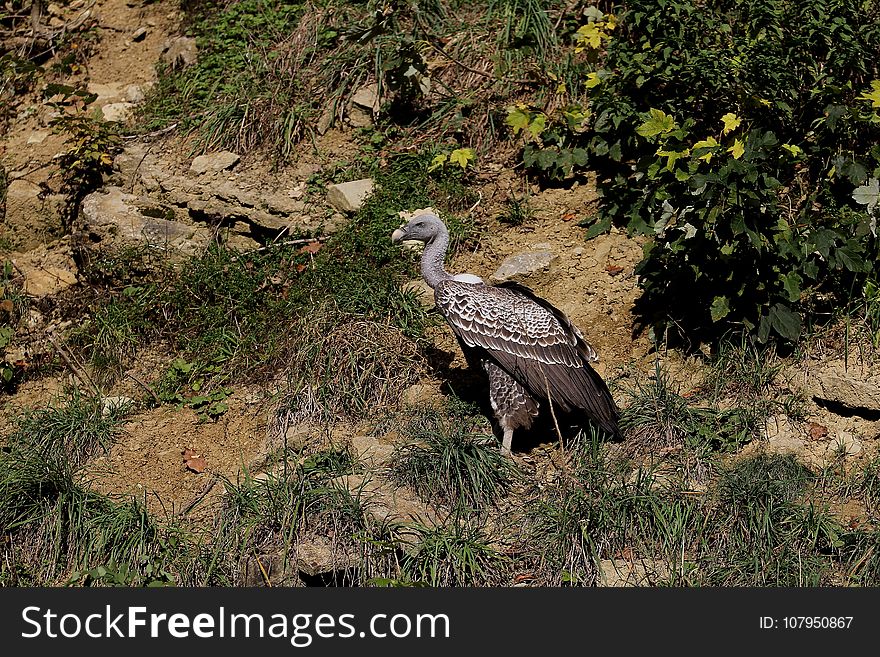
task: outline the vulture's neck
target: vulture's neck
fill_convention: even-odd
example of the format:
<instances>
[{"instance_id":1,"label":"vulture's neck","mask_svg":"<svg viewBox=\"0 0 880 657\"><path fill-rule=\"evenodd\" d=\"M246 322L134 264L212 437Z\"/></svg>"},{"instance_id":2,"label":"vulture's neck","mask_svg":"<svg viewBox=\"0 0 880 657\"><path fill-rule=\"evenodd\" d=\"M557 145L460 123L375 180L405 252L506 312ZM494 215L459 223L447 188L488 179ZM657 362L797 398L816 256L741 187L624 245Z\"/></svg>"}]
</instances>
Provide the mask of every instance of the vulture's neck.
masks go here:
<instances>
[{"instance_id":1,"label":"vulture's neck","mask_svg":"<svg viewBox=\"0 0 880 657\"><path fill-rule=\"evenodd\" d=\"M426 244L421 261L421 272L425 280L432 289L436 287L441 281L449 280L453 277L445 271L444 266L445 257L449 242L449 234L445 229L438 233L434 240Z\"/></svg>"}]
</instances>

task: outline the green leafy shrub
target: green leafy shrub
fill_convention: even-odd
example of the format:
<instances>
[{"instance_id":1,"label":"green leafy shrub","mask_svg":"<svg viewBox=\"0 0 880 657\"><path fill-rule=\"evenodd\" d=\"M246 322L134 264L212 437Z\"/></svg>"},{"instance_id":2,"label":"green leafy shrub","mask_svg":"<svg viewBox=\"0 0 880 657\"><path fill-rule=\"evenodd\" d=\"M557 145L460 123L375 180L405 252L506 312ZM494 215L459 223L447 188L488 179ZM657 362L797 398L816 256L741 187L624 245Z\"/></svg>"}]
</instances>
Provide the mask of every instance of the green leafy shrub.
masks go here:
<instances>
[{"instance_id":1,"label":"green leafy shrub","mask_svg":"<svg viewBox=\"0 0 880 657\"><path fill-rule=\"evenodd\" d=\"M880 49L880 3L828 0L810 4L767 0L745 4L718 0L703 6L689 0L649 2L627 1L619 29L609 44L606 66L612 73L596 89L593 108L596 116L590 150L601 173L602 203L599 228L622 223L632 233L652 236L637 271L644 289L641 310L653 326L716 336L732 327L743 327L765 342L772 333L792 341L800 335L803 312L815 305L818 291L838 299L873 270L878 251L874 225L852 197L854 189L880 174L880 120L869 91L880 76L876 54Z\"/></svg>"},{"instance_id":2,"label":"green leafy shrub","mask_svg":"<svg viewBox=\"0 0 880 657\"><path fill-rule=\"evenodd\" d=\"M519 126L535 135L524 148L524 163L547 178L563 179L585 165L597 170L601 210L588 235L593 236L620 224L631 234L650 236L637 271L644 292L638 307L646 323L659 332L712 340L732 329L744 329L764 343L773 335L794 341L801 333L804 316L814 310L827 311L874 273L877 255L875 182L880 174L880 65L880 3L837 0L802 3L768 0L744 3L727 0L627 0L607 15L595 14L577 42L595 68L585 79L592 100L586 113L592 130L581 130L565 121L572 113L543 118L528 107L508 117L508 126ZM601 69L595 53L607 48Z\"/></svg>"}]
</instances>

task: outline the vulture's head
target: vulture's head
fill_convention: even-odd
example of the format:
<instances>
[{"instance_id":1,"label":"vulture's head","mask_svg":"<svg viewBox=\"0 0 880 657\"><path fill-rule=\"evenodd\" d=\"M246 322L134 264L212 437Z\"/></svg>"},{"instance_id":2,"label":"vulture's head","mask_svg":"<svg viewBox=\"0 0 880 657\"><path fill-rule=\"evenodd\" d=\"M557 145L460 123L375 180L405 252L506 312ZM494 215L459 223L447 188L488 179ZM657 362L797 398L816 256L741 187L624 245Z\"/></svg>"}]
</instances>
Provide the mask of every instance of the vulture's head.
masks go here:
<instances>
[{"instance_id":1,"label":"vulture's head","mask_svg":"<svg viewBox=\"0 0 880 657\"><path fill-rule=\"evenodd\" d=\"M417 216L409 220L405 226L394 231L392 235L392 242L397 243L407 240L419 241L429 244L446 230L444 225L440 218L433 214L426 213Z\"/></svg>"}]
</instances>

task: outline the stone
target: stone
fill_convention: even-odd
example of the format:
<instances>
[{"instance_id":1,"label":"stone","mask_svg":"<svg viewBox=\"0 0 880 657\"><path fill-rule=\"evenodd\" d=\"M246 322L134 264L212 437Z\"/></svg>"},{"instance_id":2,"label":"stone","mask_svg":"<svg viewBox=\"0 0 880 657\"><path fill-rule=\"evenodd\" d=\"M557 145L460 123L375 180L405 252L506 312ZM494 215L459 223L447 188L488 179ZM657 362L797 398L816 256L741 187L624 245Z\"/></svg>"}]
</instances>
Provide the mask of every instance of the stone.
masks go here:
<instances>
[{"instance_id":1,"label":"stone","mask_svg":"<svg viewBox=\"0 0 880 657\"><path fill-rule=\"evenodd\" d=\"M540 272L549 270L551 264L557 257L552 251L546 250L532 251L519 253L508 256L491 276L491 280L495 282L502 282L517 278L526 277Z\"/></svg>"},{"instance_id":2,"label":"stone","mask_svg":"<svg viewBox=\"0 0 880 657\"><path fill-rule=\"evenodd\" d=\"M606 559L601 561L597 578L597 586L606 587L624 587L655 586L659 583L663 583L668 581L670 574L667 564L659 560L647 559Z\"/></svg>"},{"instance_id":3,"label":"stone","mask_svg":"<svg viewBox=\"0 0 880 657\"><path fill-rule=\"evenodd\" d=\"M49 3L46 8L47 13L52 16L61 16L63 12L61 8L58 4L54 3Z\"/></svg>"},{"instance_id":4,"label":"stone","mask_svg":"<svg viewBox=\"0 0 880 657\"><path fill-rule=\"evenodd\" d=\"M357 107L352 107L348 114L348 122L351 127L356 128L367 128L374 125L371 115L366 111Z\"/></svg>"},{"instance_id":5,"label":"stone","mask_svg":"<svg viewBox=\"0 0 880 657\"><path fill-rule=\"evenodd\" d=\"M190 168L190 172L199 175L209 172L217 172L229 169L240 161L240 156L234 153L227 151L207 154L196 157L193 161Z\"/></svg>"},{"instance_id":6,"label":"stone","mask_svg":"<svg viewBox=\"0 0 880 657\"><path fill-rule=\"evenodd\" d=\"M423 307L430 308L435 305L434 290L421 278L406 282L402 287L404 291L414 293Z\"/></svg>"},{"instance_id":7,"label":"stone","mask_svg":"<svg viewBox=\"0 0 880 657\"><path fill-rule=\"evenodd\" d=\"M353 181L331 185L328 189L327 200L333 207L342 212L355 212L361 207L364 201L373 191L374 187L374 183L372 179L361 179Z\"/></svg>"},{"instance_id":8,"label":"stone","mask_svg":"<svg viewBox=\"0 0 880 657\"><path fill-rule=\"evenodd\" d=\"M364 461L367 465L374 466L380 465L389 461L394 449L393 445L380 442L376 437L371 436L355 435L350 438L352 448L360 461Z\"/></svg>"},{"instance_id":9,"label":"stone","mask_svg":"<svg viewBox=\"0 0 880 657\"><path fill-rule=\"evenodd\" d=\"M867 377L861 377L845 370L841 367L814 372L810 382L813 396L819 399L835 403L853 409L864 409L874 411L880 411L880 376Z\"/></svg>"},{"instance_id":10,"label":"stone","mask_svg":"<svg viewBox=\"0 0 880 657\"><path fill-rule=\"evenodd\" d=\"M43 142L50 134L46 131L34 131L28 138L26 143L29 145L34 144L39 144Z\"/></svg>"},{"instance_id":11,"label":"stone","mask_svg":"<svg viewBox=\"0 0 880 657\"><path fill-rule=\"evenodd\" d=\"M846 431L842 431L837 434L837 440L832 446L833 451L839 455L848 457L860 454L863 450L863 446L862 441L851 432Z\"/></svg>"},{"instance_id":12,"label":"stone","mask_svg":"<svg viewBox=\"0 0 880 657\"><path fill-rule=\"evenodd\" d=\"M145 94L142 88L138 85L134 84L130 84L125 87L123 94L125 100L131 103L141 103L145 98Z\"/></svg>"},{"instance_id":13,"label":"stone","mask_svg":"<svg viewBox=\"0 0 880 657\"><path fill-rule=\"evenodd\" d=\"M104 119L104 120L110 122L125 122L130 116L135 104L128 102L120 102L116 103L109 103L100 108Z\"/></svg>"},{"instance_id":14,"label":"stone","mask_svg":"<svg viewBox=\"0 0 880 657\"><path fill-rule=\"evenodd\" d=\"M148 30L144 27L140 27L132 33L130 37L132 41L137 42L142 41L146 37Z\"/></svg>"},{"instance_id":15,"label":"stone","mask_svg":"<svg viewBox=\"0 0 880 657\"><path fill-rule=\"evenodd\" d=\"M443 400L442 394L433 386L422 384L415 384L405 388L401 395L401 401L404 405L413 406L436 405Z\"/></svg>"},{"instance_id":16,"label":"stone","mask_svg":"<svg viewBox=\"0 0 880 657\"><path fill-rule=\"evenodd\" d=\"M98 97L94 101L95 105L99 106L114 102L120 102L123 98L123 92L125 85L122 83L101 83L89 82L86 87L87 93L94 94Z\"/></svg>"},{"instance_id":17,"label":"stone","mask_svg":"<svg viewBox=\"0 0 880 657\"><path fill-rule=\"evenodd\" d=\"M160 57L163 62L172 68L185 67L192 65L198 60L198 51L195 38L182 36L171 39L167 41Z\"/></svg>"},{"instance_id":18,"label":"stone","mask_svg":"<svg viewBox=\"0 0 880 657\"><path fill-rule=\"evenodd\" d=\"M25 294L30 297L38 299L54 295L78 283L77 274L77 267L72 255L68 240L62 240L50 245L41 245L32 250L20 255L14 255L10 258L14 266L24 277L22 288Z\"/></svg>"},{"instance_id":19,"label":"stone","mask_svg":"<svg viewBox=\"0 0 880 657\"><path fill-rule=\"evenodd\" d=\"M170 262L177 262L202 252L212 240L212 231L206 227L189 225L178 221L144 216L137 207L138 200L134 195L125 193L121 188L111 186L88 195L83 200L80 213L75 223L76 237L82 249L86 251L117 250L133 246L144 246L163 251Z\"/></svg>"},{"instance_id":20,"label":"stone","mask_svg":"<svg viewBox=\"0 0 880 657\"><path fill-rule=\"evenodd\" d=\"M374 114L378 112L380 105L380 100L378 92L378 85L374 83L362 86L352 95L351 100L352 104L366 110Z\"/></svg>"},{"instance_id":21,"label":"stone","mask_svg":"<svg viewBox=\"0 0 880 657\"><path fill-rule=\"evenodd\" d=\"M16 249L23 251L36 247L52 236L58 236L64 232L62 216L66 199L64 195L44 194L42 188L37 184L23 178L14 178L14 172L10 172L10 181L6 189L4 227L11 233L22 238L14 244Z\"/></svg>"},{"instance_id":22,"label":"stone","mask_svg":"<svg viewBox=\"0 0 880 657\"><path fill-rule=\"evenodd\" d=\"M358 567L360 563L359 555L353 551L349 552L343 550L330 539L324 536L309 536L299 540L296 545L296 567L298 571L312 577Z\"/></svg>"},{"instance_id":23,"label":"stone","mask_svg":"<svg viewBox=\"0 0 880 657\"><path fill-rule=\"evenodd\" d=\"M774 415L767 419L765 427L765 434L767 438L767 452L775 454L794 454L799 455L805 453L807 446L803 432L798 430L787 416L781 415Z\"/></svg>"},{"instance_id":24,"label":"stone","mask_svg":"<svg viewBox=\"0 0 880 657\"><path fill-rule=\"evenodd\" d=\"M123 396L112 396L102 398L101 403L101 407L102 415L108 415L115 412L124 412L136 403L135 399Z\"/></svg>"}]
</instances>

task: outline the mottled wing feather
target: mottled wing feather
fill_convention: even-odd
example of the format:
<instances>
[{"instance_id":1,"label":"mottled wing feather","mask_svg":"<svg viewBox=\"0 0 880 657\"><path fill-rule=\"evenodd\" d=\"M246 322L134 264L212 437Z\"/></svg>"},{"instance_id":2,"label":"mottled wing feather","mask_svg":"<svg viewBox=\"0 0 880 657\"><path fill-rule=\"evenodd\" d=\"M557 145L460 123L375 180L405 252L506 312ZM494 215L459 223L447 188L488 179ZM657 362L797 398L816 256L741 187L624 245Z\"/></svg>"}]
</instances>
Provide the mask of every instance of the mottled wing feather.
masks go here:
<instances>
[{"instance_id":1,"label":"mottled wing feather","mask_svg":"<svg viewBox=\"0 0 880 657\"><path fill-rule=\"evenodd\" d=\"M617 408L603 380L589 365L589 361L595 359L595 353L564 314L524 286L513 284L498 286L475 285L453 281L443 281L435 289L435 299L438 307L463 345L481 351L518 381L534 396L541 399L550 399L565 412L579 408L606 430L617 435Z\"/></svg>"}]
</instances>

